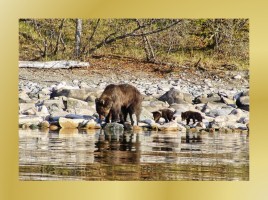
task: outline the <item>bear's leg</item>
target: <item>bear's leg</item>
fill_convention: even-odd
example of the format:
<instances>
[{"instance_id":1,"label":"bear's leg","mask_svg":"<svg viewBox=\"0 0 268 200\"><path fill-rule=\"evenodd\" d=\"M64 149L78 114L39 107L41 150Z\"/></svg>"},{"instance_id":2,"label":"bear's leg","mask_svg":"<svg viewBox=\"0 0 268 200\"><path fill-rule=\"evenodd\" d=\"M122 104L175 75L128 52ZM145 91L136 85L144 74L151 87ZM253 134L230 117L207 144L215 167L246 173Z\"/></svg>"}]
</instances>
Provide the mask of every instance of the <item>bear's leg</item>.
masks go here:
<instances>
[{"instance_id":1,"label":"bear's leg","mask_svg":"<svg viewBox=\"0 0 268 200\"><path fill-rule=\"evenodd\" d=\"M172 121L173 116L169 115L168 118L169 122Z\"/></svg>"},{"instance_id":2,"label":"bear's leg","mask_svg":"<svg viewBox=\"0 0 268 200\"><path fill-rule=\"evenodd\" d=\"M170 122L169 121L166 115L165 118L164 118L166 123Z\"/></svg>"},{"instance_id":3,"label":"bear's leg","mask_svg":"<svg viewBox=\"0 0 268 200\"><path fill-rule=\"evenodd\" d=\"M162 111L162 118L166 119L165 120L165 123L168 123L167 114Z\"/></svg>"},{"instance_id":4,"label":"bear's leg","mask_svg":"<svg viewBox=\"0 0 268 200\"><path fill-rule=\"evenodd\" d=\"M140 120L140 114L137 115L136 113L137 125L137 127Z\"/></svg>"},{"instance_id":5,"label":"bear's leg","mask_svg":"<svg viewBox=\"0 0 268 200\"><path fill-rule=\"evenodd\" d=\"M125 120L124 119L124 114L121 112L119 116L120 116L120 123L123 124L124 124Z\"/></svg>"},{"instance_id":6,"label":"bear's leg","mask_svg":"<svg viewBox=\"0 0 268 200\"><path fill-rule=\"evenodd\" d=\"M125 112L124 115L124 122L128 121L127 120L127 116L128 112Z\"/></svg>"},{"instance_id":7,"label":"bear's leg","mask_svg":"<svg viewBox=\"0 0 268 200\"><path fill-rule=\"evenodd\" d=\"M123 124L127 121L127 119L128 109L124 107L122 107L121 110L121 115L122 115L120 119Z\"/></svg>"},{"instance_id":8,"label":"bear's leg","mask_svg":"<svg viewBox=\"0 0 268 200\"><path fill-rule=\"evenodd\" d=\"M135 116L136 114L137 125L137 127L140 120L141 108L137 108L139 109L136 109Z\"/></svg>"},{"instance_id":9,"label":"bear's leg","mask_svg":"<svg viewBox=\"0 0 268 200\"><path fill-rule=\"evenodd\" d=\"M116 122L120 121L120 111L122 110L114 109L112 111L112 122Z\"/></svg>"},{"instance_id":10,"label":"bear's leg","mask_svg":"<svg viewBox=\"0 0 268 200\"><path fill-rule=\"evenodd\" d=\"M129 112L129 113L130 118L131 122L132 127L134 125L133 114L132 112Z\"/></svg>"},{"instance_id":11,"label":"bear's leg","mask_svg":"<svg viewBox=\"0 0 268 200\"><path fill-rule=\"evenodd\" d=\"M187 125L189 125L190 119L191 118L187 118L186 122L187 120Z\"/></svg>"},{"instance_id":12,"label":"bear's leg","mask_svg":"<svg viewBox=\"0 0 268 200\"><path fill-rule=\"evenodd\" d=\"M107 123L111 123L112 117L112 115L111 110L105 119L106 124Z\"/></svg>"}]
</instances>

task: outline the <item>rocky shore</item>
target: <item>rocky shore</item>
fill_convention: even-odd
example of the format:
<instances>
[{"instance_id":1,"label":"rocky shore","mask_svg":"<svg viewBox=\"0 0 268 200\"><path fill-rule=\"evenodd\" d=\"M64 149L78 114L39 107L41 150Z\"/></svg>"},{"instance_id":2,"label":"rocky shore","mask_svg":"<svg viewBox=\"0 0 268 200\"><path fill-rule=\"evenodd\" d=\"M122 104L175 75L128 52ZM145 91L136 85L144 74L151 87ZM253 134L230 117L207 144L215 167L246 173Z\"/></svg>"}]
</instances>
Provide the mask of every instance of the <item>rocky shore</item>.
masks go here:
<instances>
[{"instance_id":1,"label":"rocky shore","mask_svg":"<svg viewBox=\"0 0 268 200\"><path fill-rule=\"evenodd\" d=\"M78 76L66 73L62 76L58 73L48 72L52 74L48 79L54 76L54 80L45 82L43 79L33 79L41 75L34 76L30 71L28 72L24 70L20 72L19 87L19 127L24 128L49 128L50 130L69 129L98 129L102 126L96 122L98 117L95 108L95 99L100 96L106 86L111 83L128 83L136 87L144 96L144 100L142 104L142 112L139 127L132 127L128 124L122 125L113 123L106 127L109 129L151 129L165 131L181 131L190 130L205 131L224 130L225 132L240 131L248 131L249 117L249 89L248 80L241 74L237 73L230 77L231 82L213 77L189 76L189 74L181 74L184 78L179 77L153 78L147 75L135 76L115 76L111 73L104 77L90 77L86 80L76 79ZM163 119L157 124L153 119L152 112L164 108L168 108L176 112L174 121L165 124ZM200 112L204 118L202 123L198 123L187 126L185 121L181 121L181 113L190 110ZM22 74L26 78L21 78Z\"/></svg>"}]
</instances>

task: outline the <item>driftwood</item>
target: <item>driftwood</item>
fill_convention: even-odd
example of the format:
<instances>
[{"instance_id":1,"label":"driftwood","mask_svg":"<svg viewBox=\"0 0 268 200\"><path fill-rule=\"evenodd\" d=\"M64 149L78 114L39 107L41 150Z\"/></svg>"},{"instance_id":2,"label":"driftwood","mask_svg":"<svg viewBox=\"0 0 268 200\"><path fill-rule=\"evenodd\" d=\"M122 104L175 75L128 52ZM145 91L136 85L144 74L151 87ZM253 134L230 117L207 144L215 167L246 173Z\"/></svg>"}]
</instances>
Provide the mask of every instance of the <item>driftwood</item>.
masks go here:
<instances>
[{"instance_id":1,"label":"driftwood","mask_svg":"<svg viewBox=\"0 0 268 200\"><path fill-rule=\"evenodd\" d=\"M51 69L62 69L75 68L84 67L88 67L91 65L87 62L71 61L67 61L63 60L61 61L51 61L45 62L27 61L19 61L19 67L22 68L35 68L44 69L42 68Z\"/></svg>"}]
</instances>

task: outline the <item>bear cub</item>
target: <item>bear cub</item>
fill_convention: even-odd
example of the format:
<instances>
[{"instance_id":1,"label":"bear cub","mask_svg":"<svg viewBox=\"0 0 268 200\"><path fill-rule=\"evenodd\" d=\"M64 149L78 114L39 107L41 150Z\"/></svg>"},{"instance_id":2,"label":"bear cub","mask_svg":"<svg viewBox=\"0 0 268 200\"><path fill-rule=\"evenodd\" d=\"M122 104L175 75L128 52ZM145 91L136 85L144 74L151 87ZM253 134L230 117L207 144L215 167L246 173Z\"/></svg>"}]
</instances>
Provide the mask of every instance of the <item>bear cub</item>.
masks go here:
<instances>
[{"instance_id":1,"label":"bear cub","mask_svg":"<svg viewBox=\"0 0 268 200\"><path fill-rule=\"evenodd\" d=\"M161 109L161 110L153 112L152 111L155 122L159 122L159 120L162 116L164 118L166 123L171 121L175 119L176 118L172 116L176 113L168 109Z\"/></svg>"},{"instance_id":2,"label":"bear cub","mask_svg":"<svg viewBox=\"0 0 268 200\"><path fill-rule=\"evenodd\" d=\"M194 124L196 119L197 121L202 122L203 117L202 116L199 112L189 111L185 111L187 112L182 112L181 115L182 121L186 120L187 124L188 125L190 121L190 119L192 119Z\"/></svg>"}]
</instances>

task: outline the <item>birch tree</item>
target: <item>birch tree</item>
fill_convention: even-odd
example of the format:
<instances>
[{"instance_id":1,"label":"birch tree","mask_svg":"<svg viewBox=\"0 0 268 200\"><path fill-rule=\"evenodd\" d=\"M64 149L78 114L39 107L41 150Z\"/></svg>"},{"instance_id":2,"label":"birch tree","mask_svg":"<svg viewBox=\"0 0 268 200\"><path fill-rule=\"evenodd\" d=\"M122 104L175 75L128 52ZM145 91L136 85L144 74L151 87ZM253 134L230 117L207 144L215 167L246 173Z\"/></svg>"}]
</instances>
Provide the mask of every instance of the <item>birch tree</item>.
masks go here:
<instances>
[{"instance_id":1,"label":"birch tree","mask_svg":"<svg viewBox=\"0 0 268 200\"><path fill-rule=\"evenodd\" d=\"M82 27L82 19L76 19L76 25L75 40L75 57L78 58L80 57L80 51L81 43Z\"/></svg>"}]
</instances>

